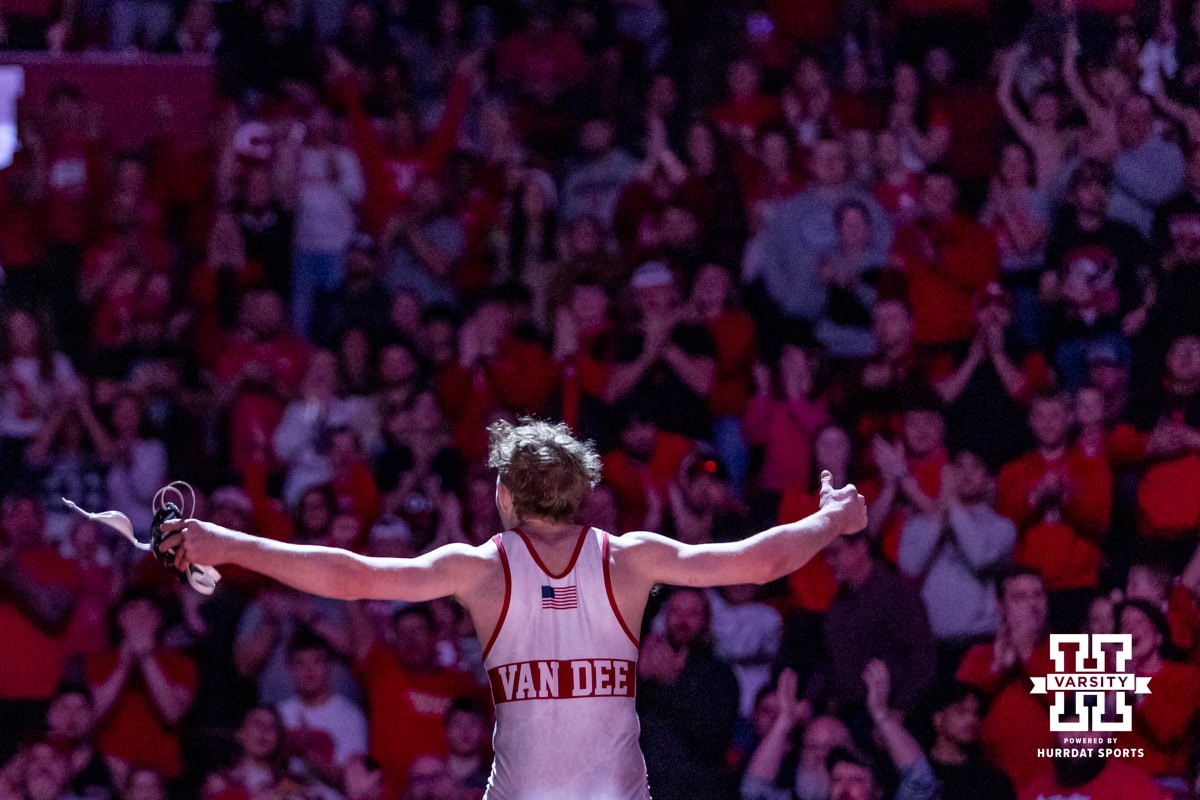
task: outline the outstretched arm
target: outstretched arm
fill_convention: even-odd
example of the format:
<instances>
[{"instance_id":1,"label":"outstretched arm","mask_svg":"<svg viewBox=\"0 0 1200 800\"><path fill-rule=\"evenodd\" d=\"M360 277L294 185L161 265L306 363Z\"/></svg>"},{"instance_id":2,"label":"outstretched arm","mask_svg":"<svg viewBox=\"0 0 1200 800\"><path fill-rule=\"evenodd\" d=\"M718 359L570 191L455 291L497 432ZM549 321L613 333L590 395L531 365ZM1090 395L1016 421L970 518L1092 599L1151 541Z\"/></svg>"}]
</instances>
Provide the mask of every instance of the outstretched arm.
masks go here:
<instances>
[{"instance_id":1,"label":"outstretched arm","mask_svg":"<svg viewBox=\"0 0 1200 800\"><path fill-rule=\"evenodd\" d=\"M195 519L164 523L163 530L172 534L163 544L164 549L176 548L176 567L184 570L189 563L217 565L234 564L272 578L305 592L342 600L375 599L421 602L457 594L460 587L477 575L486 562L478 548L459 544L449 545L412 559L366 557L344 550L322 546L288 544L254 536Z\"/></svg>"},{"instance_id":2,"label":"outstretched arm","mask_svg":"<svg viewBox=\"0 0 1200 800\"><path fill-rule=\"evenodd\" d=\"M694 587L719 586L746 583L763 584L789 574L802 566L838 536L856 533L866 526L866 501L852 484L837 490L832 489L830 472L822 472L821 506L819 511L801 520L773 527L742 541L715 544L687 545L657 534L641 532L627 534L613 541L629 560L629 566L650 584L660 583Z\"/></svg>"}]
</instances>

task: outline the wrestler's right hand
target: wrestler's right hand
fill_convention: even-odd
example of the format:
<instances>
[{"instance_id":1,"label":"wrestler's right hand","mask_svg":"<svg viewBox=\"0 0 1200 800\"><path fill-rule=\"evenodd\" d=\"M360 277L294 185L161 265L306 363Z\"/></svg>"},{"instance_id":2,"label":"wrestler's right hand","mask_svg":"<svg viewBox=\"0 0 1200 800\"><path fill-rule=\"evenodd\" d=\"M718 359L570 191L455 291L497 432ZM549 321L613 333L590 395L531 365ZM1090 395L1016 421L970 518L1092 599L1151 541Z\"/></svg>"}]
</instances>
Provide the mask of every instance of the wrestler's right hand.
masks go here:
<instances>
[{"instance_id":1,"label":"wrestler's right hand","mask_svg":"<svg viewBox=\"0 0 1200 800\"><path fill-rule=\"evenodd\" d=\"M213 523L192 518L183 520L174 520L162 523L162 529L165 535L162 544L162 549L167 550L175 547L175 568L185 572L189 564L216 566L229 561L229 547L238 536L236 532Z\"/></svg>"},{"instance_id":2,"label":"wrestler's right hand","mask_svg":"<svg viewBox=\"0 0 1200 800\"><path fill-rule=\"evenodd\" d=\"M831 473L827 470L822 472L819 502L821 510L833 517L841 535L852 535L864 529L867 525L867 509L865 499L852 483L838 489L833 489Z\"/></svg>"}]
</instances>

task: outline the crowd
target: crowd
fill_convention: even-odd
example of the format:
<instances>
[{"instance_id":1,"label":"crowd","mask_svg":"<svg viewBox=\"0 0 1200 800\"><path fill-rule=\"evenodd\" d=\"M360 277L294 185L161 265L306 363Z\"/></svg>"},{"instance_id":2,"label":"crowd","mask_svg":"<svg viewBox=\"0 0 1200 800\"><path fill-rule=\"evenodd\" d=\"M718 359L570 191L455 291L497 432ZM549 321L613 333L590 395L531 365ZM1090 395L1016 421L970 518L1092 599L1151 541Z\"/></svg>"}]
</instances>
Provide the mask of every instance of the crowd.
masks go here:
<instances>
[{"instance_id":1,"label":"crowd","mask_svg":"<svg viewBox=\"0 0 1200 800\"><path fill-rule=\"evenodd\" d=\"M2 0L0 47L210 54L221 99L203 131L180 132L170 104L157 102L158 127L134 150L112 148L89 96L68 82L20 109L18 153L0 176L0 800L462 800L482 797L490 762L491 697L469 620L451 600L412 606L324 601L231 569L210 598L192 591L105 529L66 510L64 496L91 510L120 509L146 532L156 490L178 478L200 489L196 516L261 535L385 556L413 556L449 542L483 543L500 528L485 456L487 423L527 413L564 420L603 452L604 479L587 500L583 522L617 533L646 528L691 543L727 541L815 511L821 469L868 496L870 523L779 584L656 592L641 640L637 696L651 789L657 800L1200 797L1200 310L1200 4L1186 0L548 1L509 0ZM1115 735L1117 755L1038 756L1062 743L1029 679L1052 672L1049 632L1131 633L1131 671L1151 678L1152 693L1132 697L1133 730Z\"/></svg>"}]
</instances>

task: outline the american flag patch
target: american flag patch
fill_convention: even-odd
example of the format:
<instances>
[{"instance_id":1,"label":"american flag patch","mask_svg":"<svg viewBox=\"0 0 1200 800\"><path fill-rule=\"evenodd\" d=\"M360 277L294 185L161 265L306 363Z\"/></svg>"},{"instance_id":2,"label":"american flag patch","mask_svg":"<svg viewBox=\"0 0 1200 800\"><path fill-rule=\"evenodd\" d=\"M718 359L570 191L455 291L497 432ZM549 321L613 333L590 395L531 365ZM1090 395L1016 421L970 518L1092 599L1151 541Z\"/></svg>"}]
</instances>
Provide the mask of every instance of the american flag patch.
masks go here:
<instances>
[{"instance_id":1,"label":"american flag patch","mask_svg":"<svg viewBox=\"0 0 1200 800\"><path fill-rule=\"evenodd\" d=\"M544 585L541 588L542 608L557 610L573 609L578 607L577 598L577 587L574 585L559 587Z\"/></svg>"}]
</instances>

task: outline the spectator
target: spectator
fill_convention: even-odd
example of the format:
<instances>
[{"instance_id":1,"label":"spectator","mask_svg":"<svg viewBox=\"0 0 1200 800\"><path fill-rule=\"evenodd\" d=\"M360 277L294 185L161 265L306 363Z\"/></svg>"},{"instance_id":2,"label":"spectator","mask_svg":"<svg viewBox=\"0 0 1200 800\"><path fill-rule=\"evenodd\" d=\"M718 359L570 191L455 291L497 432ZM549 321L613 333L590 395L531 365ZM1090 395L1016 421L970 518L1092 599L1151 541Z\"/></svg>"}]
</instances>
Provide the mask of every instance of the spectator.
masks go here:
<instances>
[{"instance_id":1,"label":"spectator","mask_svg":"<svg viewBox=\"0 0 1200 800\"><path fill-rule=\"evenodd\" d=\"M277 179L283 187L286 203L295 210L291 297L292 327L301 336L310 335L314 301L321 290L332 290L341 282L346 248L355 232L354 207L364 199L365 185L361 165L353 151L335 141L334 119L326 107L317 107L304 124L292 129L300 133L281 143L276 159Z\"/></svg>"},{"instance_id":2,"label":"spectator","mask_svg":"<svg viewBox=\"0 0 1200 800\"><path fill-rule=\"evenodd\" d=\"M7 493L0 508L0 527L3 531L4 548L0 550L0 640L7 643L0 651L0 712L6 721L0 728L0 759L13 755L25 732L41 724L45 717L47 705L65 673L67 655L61 639L73 612L83 580L74 564L58 555L45 541L43 510L39 499L30 495Z\"/></svg>"},{"instance_id":3,"label":"spectator","mask_svg":"<svg viewBox=\"0 0 1200 800\"><path fill-rule=\"evenodd\" d=\"M56 693L47 710L46 737L67 759L70 792L76 796L92 798L98 800L116 800L118 795L111 771L95 745L95 714L91 695L84 687L68 685Z\"/></svg>"},{"instance_id":4,"label":"spectator","mask_svg":"<svg viewBox=\"0 0 1200 800\"><path fill-rule=\"evenodd\" d=\"M746 444L762 450L762 464L756 482L764 503L777 502L782 492L794 486L807 486L812 478L809 455L812 451L812 441L817 430L830 421L827 401L816 391L817 363L811 348L797 341L783 343L776 365L770 366L760 363L754 366L755 395L750 401L742 421Z\"/></svg>"},{"instance_id":5,"label":"spectator","mask_svg":"<svg viewBox=\"0 0 1200 800\"><path fill-rule=\"evenodd\" d=\"M362 679L368 710L370 752L383 766L385 785L403 791L411 769L416 770L422 756L433 756L440 760L449 754L443 726L444 715L456 697L476 694L478 689L472 678L459 670L446 668L439 664L434 619L427 606L411 606L397 610L392 623L394 638L390 645L374 640L363 628L365 619L356 621L357 673Z\"/></svg>"},{"instance_id":6,"label":"spectator","mask_svg":"<svg viewBox=\"0 0 1200 800\"><path fill-rule=\"evenodd\" d=\"M114 51L138 50L153 52L160 48L174 25L174 9L170 4L156 0L114 0L109 9L109 21L110 33L109 48Z\"/></svg>"},{"instance_id":7,"label":"spectator","mask_svg":"<svg viewBox=\"0 0 1200 800\"><path fill-rule=\"evenodd\" d=\"M228 769L208 775L201 792L203 800L255 800L275 790L286 774L286 731L279 713L271 706L258 706L247 711L234 736L239 753L236 761Z\"/></svg>"},{"instance_id":8,"label":"spectator","mask_svg":"<svg viewBox=\"0 0 1200 800\"><path fill-rule=\"evenodd\" d=\"M1110 523L1112 504L1112 479L1106 462L1086 457L1068 438L1072 421L1072 403L1065 394L1042 394L1031 401L1028 423L1036 441L1035 449L1004 466L998 478L996 507L1000 514L1016 522L1019 537L1015 555L1016 562L1040 571L1050 592L1051 628L1057 631L1077 631L1085 615L1088 595L1098 582L1101 556L1100 544Z\"/></svg>"},{"instance_id":9,"label":"spectator","mask_svg":"<svg viewBox=\"0 0 1200 800\"><path fill-rule=\"evenodd\" d=\"M999 283L991 282L974 298L975 333L966 352L952 372L935 384L935 389L947 405L948 438L953 442L973 449L994 469L1021 454L1031 444L1025 429L1026 401L1051 383L1053 376L1040 350L1022 345L1016 338L1013 323L1013 297Z\"/></svg>"},{"instance_id":10,"label":"spectator","mask_svg":"<svg viewBox=\"0 0 1200 800\"><path fill-rule=\"evenodd\" d=\"M273 587L261 592L246 608L238 622L233 647L233 661L238 673L255 684L258 703L276 704L297 693L287 666L287 644L300 626L306 626L321 636L340 654L348 655L351 650L349 615L344 604L295 592L289 589ZM334 668L333 684L336 692L356 699L361 695L358 685L344 664L338 661Z\"/></svg>"},{"instance_id":11,"label":"spectator","mask_svg":"<svg viewBox=\"0 0 1200 800\"><path fill-rule=\"evenodd\" d=\"M812 182L809 187L794 197L780 203L775 214L760 233L759 253L745 265L744 280L760 277L773 311L785 317L814 323L826 308L827 292L820 278L819 259L821 254L831 251L836 243L835 211L845 201L856 200L869 210L872 233L869 241L880 250L867 261L881 264L892 237L891 223L878 203L847 181L848 164L844 146L837 139L824 139L814 145L811 161Z\"/></svg>"},{"instance_id":12,"label":"spectator","mask_svg":"<svg viewBox=\"0 0 1200 800\"><path fill-rule=\"evenodd\" d=\"M743 717L749 716L753 710L755 697L770 682L771 666L777 657L782 635L782 620L778 611L757 599L758 589L752 585L742 585L723 587L708 593L715 654L733 668L740 690L740 712Z\"/></svg>"},{"instance_id":13,"label":"spectator","mask_svg":"<svg viewBox=\"0 0 1200 800\"><path fill-rule=\"evenodd\" d=\"M108 503L125 513L133 522L135 530L149 530L153 515L152 500L157 490L168 483L168 458L165 443L150 434L143 398L127 392L113 399L110 414L112 433L111 441L111 461L107 464L106 485ZM83 506L89 508L109 507L103 504Z\"/></svg>"},{"instance_id":14,"label":"spectator","mask_svg":"<svg viewBox=\"0 0 1200 800\"><path fill-rule=\"evenodd\" d=\"M1185 333L1172 341L1166 355L1166 374L1160 386L1147 388L1130 402L1128 416L1144 441L1144 455L1151 461L1139 486L1137 501L1139 531L1146 540L1146 546L1160 551L1159 555L1175 565L1181 564L1190 553L1190 545L1180 538L1194 531L1200 523L1200 512L1190 504L1163 502L1177 495L1178 487L1196 471L1194 448L1200 441L1195 435L1200 424L1200 407L1196 404L1200 395L1200 337Z\"/></svg>"},{"instance_id":15,"label":"spectator","mask_svg":"<svg viewBox=\"0 0 1200 800\"><path fill-rule=\"evenodd\" d=\"M939 403L934 395L916 394L904 401L900 440L893 443L878 434L872 442L872 453L882 481L879 491L870 503L868 530L879 543L883 554L891 563L896 563L902 527L912 514L933 512L939 495L942 472L949 458L945 440L945 423Z\"/></svg>"},{"instance_id":16,"label":"spectator","mask_svg":"<svg viewBox=\"0 0 1200 800\"><path fill-rule=\"evenodd\" d=\"M5 316L2 362L7 379L0 407L0 432L6 482L18 472L25 447L43 426L57 400L79 392L79 380L70 360L55 349L47 324L29 312L11 308Z\"/></svg>"},{"instance_id":17,"label":"spectator","mask_svg":"<svg viewBox=\"0 0 1200 800\"><path fill-rule=\"evenodd\" d=\"M490 738L490 715L486 706L470 697L455 699L447 711L444 722L445 735L449 750L446 763L447 772L454 782L462 800L479 800L486 788L491 765L489 752Z\"/></svg>"},{"instance_id":18,"label":"spectator","mask_svg":"<svg viewBox=\"0 0 1200 800\"><path fill-rule=\"evenodd\" d=\"M905 524L900 538L899 565L903 572L918 579L931 629L942 650L951 654L942 659L956 664L963 653L976 639L994 634L998 620L994 592L989 578L995 568L1008 559L1016 539L1015 525L994 511L990 500L991 478L983 461L969 450L960 450L942 470L940 494L933 512L910 517Z\"/></svg>"},{"instance_id":19,"label":"spectator","mask_svg":"<svg viewBox=\"0 0 1200 800\"><path fill-rule=\"evenodd\" d=\"M716 375L716 347L708 328L682 318L675 278L662 262L648 262L638 268L630 282L639 316L636 323L618 331L613 348L613 364L605 391L605 401L615 404L635 395L659 428L696 439L708 438L711 428L705 397L712 391Z\"/></svg>"},{"instance_id":20,"label":"spectator","mask_svg":"<svg viewBox=\"0 0 1200 800\"><path fill-rule=\"evenodd\" d=\"M729 470L732 483L739 492L743 489L749 464L741 417L750 399L753 386L753 367L758 347L753 321L748 313L735 305L736 295L729 272L717 264L710 263L702 266L695 275L690 298L691 310L708 328L716 347L716 377L707 401L714 425L712 437L722 461Z\"/></svg>"},{"instance_id":21,"label":"spectator","mask_svg":"<svg viewBox=\"0 0 1200 800\"><path fill-rule=\"evenodd\" d=\"M1168 619L1158 608L1147 601L1134 599L1119 605L1115 613L1119 632L1132 636L1132 667L1138 676L1152 676L1155 697L1143 696L1133 707L1133 730L1119 735L1118 747L1131 747L1144 753L1144 758L1132 759L1137 766L1156 778L1164 788L1185 791L1197 722L1200 718L1200 672L1193 667L1164 657L1164 653L1174 651Z\"/></svg>"},{"instance_id":22,"label":"spectator","mask_svg":"<svg viewBox=\"0 0 1200 800\"><path fill-rule=\"evenodd\" d=\"M1037 296L1039 280L1045 264L1045 247L1049 233L1051 212L1048 197L1034 182L1034 165L1027 145L1012 143L1002 149L999 169L989 185L987 198L979 214L979 222L993 231L1000 251L1000 280L1013 297L1018 333L1023 344L1032 348L1041 342L1044 328Z\"/></svg>"},{"instance_id":23,"label":"spectator","mask_svg":"<svg viewBox=\"0 0 1200 800\"><path fill-rule=\"evenodd\" d=\"M439 303L457 307L459 300L455 284L455 269L466 251L466 234L461 224L448 213L444 188L436 177L423 174L415 180L410 201L401 211L392 217L384 234L384 245L388 261L384 274L384 282L393 292L409 292L415 295L423 308Z\"/></svg>"},{"instance_id":24,"label":"spectator","mask_svg":"<svg viewBox=\"0 0 1200 800\"><path fill-rule=\"evenodd\" d=\"M272 438L275 456L288 470L282 498L291 507L307 489L333 481L332 440L335 430L361 423L366 414L364 398L339 398L336 356L328 351L318 351L310 357L305 375L300 387L300 396L288 404Z\"/></svg>"},{"instance_id":25,"label":"spectator","mask_svg":"<svg viewBox=\"0 0 1200 800\"><path fill-rule=\"evenodd\" d=\"M347 250L343 277L339 285L318 291L312 326L313 340L320 345L331 348L346 330L355 328L365 331L375 340L381 339L386 332L386 322L391 305L391 297L382 280L379 248L374 239L367 233L358 233L351 239Z\"/></svg>"},{"instance_id":26,"label":"spectator","mask_svg":"<svg viewBox=\"0 0 1200 800\"><path fill-rule=\"evenodd\" d=\"M103 754L129 770L144 768L172 778L180 777L183 768L178 729L195 696L197 675L194 663L183 654L162 647L161 637L165 622L160 599L150 591L136 587L127 591L114 608L113 650L88 656L83 670L94 699L98 721L97 744Z\"/></svg>"},{"instance_id":27,"label":"spectator","mask_svg":"<svg viewBox=\"0 0 1200 800\"><path fill-rule=\"evenodd\" d=\"M877 299L876 285L882 265L877 259L882 248L872 240L870 210L859 202L851 200L840 205L833 214L837 231L837 244L833 250L825 254L820 266L820 274L828 295L826 310L815 326L815 335L834 358L855 358L869 356L873 351L870 310Z\"/></svg>"},{"instance_id":28,"label":"spectator","mask_svg":"<svg viewBox=\"0 0 1200 800\"><path fill-rule=\"evenodd\" d=\"M994 766L985 760L977 750L984 711L984 696L978 688L955 682L936 695L931 708L933 729L936 737L928 755L935 775L941 783L943 800L1015 800L1015 790L1007 777Z\"/></svg>"},{"instance_id":29,"label":"spectator","mask_svg":"<svg viewBox=\"0 0 1200 800\"><path fill-rule=\"evenodd\" d=\"M747 766L741 785L741 800L752 800L781 797L788 788L798 800L816 800L829 797L830 779L826 759L835 748L851 747L850 732L838 717L826 716L813 719L804 726L799 753L794 753L793 732L811 712L811 707L796 697L797 678L794 672L784 669L772 696L776 708L773 719L764 732ZM789 776L786 766L790 758L796 758L795 774Z\"/></svg>"},{"instance_id":30,"label":"spectator","mask_svg":"<svg viewBox=\"0 0 1200 800\"><path fill-rule=\"evenodd\" d=\"M58 399L50 416L27 447L25 454L25 475L38 481L42 490L43 502L48 509L45 516L47 538L55 542L63 542L72 523L74 514L60 505L62 497L76 497L80 503L94 503L93 507L107 507L105 471L115 453L111 437L96 415L86 389L78 386L74 393Z\"/></svg>"},{"instance_id":31,"label":"spectator","mask_svg":"<svg viewBox=\"0 0 1200 800\"><path fill-rule=\"evenodd\" d=\"M656 797L662 800L724 798L733 793L734 775L721 758L731 742L738 711L738 685L731 668L713 654L711 642L711 611L702 590L677 587L667 599L664 609L665 632L648 635L643 642L638 665L638 713L642 720L641 742L647 761L647 773Z\"/></svg>"},{"instance_id":32,"label":"spectator","mask_svg":"<svg viewBox=\"0 0 1200 800\"><path fill-rule=\"evenodd\" d=\"M922 90L920 71L911 64L901 62L895 66L892 83L893 97L888 111L887 128L898 138L905 166L915 172L923 171L927 165L939 163L946 154L952 135L948 121L942 112L930 104L927 93Z\"/></svg>"},{"instance_id":33,"label":"spectator","mask_svg":"<svg viewBox=\"0 0 1200 800\"><path fill-rule=\"evenodd\" d=\"M242 302L239 318L239 330L229 338L215 365L213 405L228 413L228 432L233 470L241 471L266 459L272 433L281 419L287 402L296 394L306 369L309 345L288 332L285 308L281 297L268 289L247 293Z\"/></svg>"},{"instance_id":34,"label":"spectator","mask_svg":"<svg viewBox=\"0 0 1200 800\"><path fill-rule=\"evenodd\" d=\"M55 747L53 743L44 739L37 739L26 744L18 754L0 769L0 791L5 797L24 798L31 800L62 800L71 789L68 758Z\"/></svg>"},{"instance_id":35,"label":"spectator","mask_svg":"<svg viewBox=\"0 0 1200 800\"><path fill-rule=\"evenodd\" d=\"M905 579L871 555L869 538L865 532L836 540L825 549L824 556L829 563L839 587L824 620L826 663L810 683L804 695L819 709L830 699L855 723L864 724L867 697L860 675L868 663L877 659L889 663L895 686L894 706L902 711L915 709L933 683L936 663L933 639L921 600L914 587Z\"/></svg>"},{"instance_id":36,"label":"spectator","mask_svg":"<svg viewBox=\"0 0 1200 800\"><path fill-rule=\"evenodd\" d=\"M1029 692L1030 678L1043 676L1054 670L1049 651L1045 586L1039 574L1028 568L1016 568L1000 574L996 580L999 614L999 626L994 642L976 645L965 655L956 675L957 680L979 689L987 700L987 709L979 736L984 756L1003 771L1016 786L1023 786L1045 768L1036 753L1036 749L1057 747L1054 734L1050 732L1048 705Z\"/></svg>"},{"instance_id":37,"label":"spectator","mask_svg":"<svg viewBox=\"0 0 1200 800\"><path fill-rule=\"evenodd\" d=\"M1200 208L1200 147L1193 147L1187 159L1184 187L1159 207L1156 213L1150 239L1158 267L1148 329L1155 343L1164 349L1173 337L1185 333L1200 333L1200 320L1195 313L1196 305L1192 302L1194 282L1200 262Z\"/></svg>"},{"instance_id":38,"label":"spectator","mask_svg":"<svg viewBox=\"0 0 1200 800\"><path fill-rule=\"evenodd\" d=\"M278 704L279 714L286 727L289 750L302 767L299 771L329 786L338 786L343 768L356 756L366 755L367 747L367 722L361 710L343 695L334 692L332 666L335 655L327 642L309 630L298 628L288 645L288 665L297 693Z\"/></svg>"},{"instance_id":39,"label":"spectator","mask_svg":"<svg viewBox=\"0 0 1200 800\"><path fill-rule=\"evenodd\" d=\"M1066 161L1078 132L1062 129L1062 104L1060 95L1052 87L1042 86L1028 101L1028 116L1017 106L1013 91L1018 72L1030 54L1028 43L1021 42L1003 58L997 96L1001 108L1010 126L1032 155L1034 163L1035 186L1043 189L1050 185Z\"/></svg>"},{"instance_id":40,"label":"spectator","mask_svg":"<svg viewBox=\"0 0 1200 800\"><path fill-rule=\"evenodd\" d=\"M660 524L668 486L683 460L693 449L694 443L686 437L659 429L651 416L636 406L628 409L619 433L619 445L604 455L604 473L615 494L619 511L620 531L655 529Z\"/></svg>"},{"instance_id":41,"label":"spectator","mask_svg":"<svg viewBox=\"0 0 1200 800\"><path fill-rule=\"evenodd\" d=\"M613 223L617 200L623 186L635 176L637 161L614 143L615 133L613 121L602 116L596 116L584 122L579 133L580 160L570 168L563 183L561 195L562 218L569 224L586 215L596 218L605 230Z\"/></svg>"},{"instance_id":42,"label":"spectator","mask_svg":"<svg viewBox=\"0 0 1200 800\"><path fill-rule=\"evenodd\" d=\"M1120 107L1117 119L1117 133L1121 148L1113 167L1113 192L1109 203L1108 218L1131 226L1144 237L1150 237L1156 210L1182 188L1185 175L1185 160L1177 145L1162 138L1155 130L1154 110L1149 98L1136 94L1127 98Z\"/></svg>"},{"instance_id":43,"label":"spectator","mask_svg":"<svg viewBox=\"0 0 1200 800\"><path fill-rule=\"evenodd\" d=\"M994 238L978 224L958 211L959 190L954 176L941 169L927 171L923 178L920 196L920 213L917 220L898 230L892 252L892 260L904 274L908 299L913 311L914 339L918 346L940 348L969 341L973 331L972 301L978 292L999 276L999 254Z\"/></svg>"},{"instance_id":44,"label":"spectator","mask_svg":"<svg viewBox=\"0 0 1200 800\"><path fill-rule=\"evenodd\" d=\"M1073 173L1069 195L1070 211L1061 215L1048 240L1046 268L1040 288L1043 303L1049 307L1048 328L1055 345L1055 366L1067 389L1075 389L1082 383L1085 353L1090 346L1102 343L1115 349L1124 364L1129 362L1130 347L1125 337L1136 333L1144 322L1143 298L1139 275L1146 244L1136 229L1106 217L1113 171L1108 166L1087 160Z\"/></svg>"}]
</instances>

